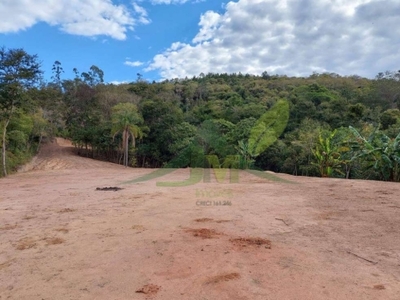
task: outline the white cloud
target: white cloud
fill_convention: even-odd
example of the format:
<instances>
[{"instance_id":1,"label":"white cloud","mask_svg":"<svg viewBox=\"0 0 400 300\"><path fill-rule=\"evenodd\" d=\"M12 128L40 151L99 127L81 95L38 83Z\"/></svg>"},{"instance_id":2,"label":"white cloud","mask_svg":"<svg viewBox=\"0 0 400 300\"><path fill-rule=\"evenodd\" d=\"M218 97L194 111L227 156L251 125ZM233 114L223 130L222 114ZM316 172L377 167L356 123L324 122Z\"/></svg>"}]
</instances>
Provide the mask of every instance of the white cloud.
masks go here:
<instances>
[{"instance_id":1,"label":"white cloud","mask_svg":"<svg viewBox=\"0 0 400 300\"><path fill-rule=\"evenodd\" d=\"M124 64L128 66L134 67L138 67L144 64L143 62L137 61L131 62L133 61L125 61Z\"/></svg>"},{"instance_id":2,"label":"white cloud","mask_svg":"<svg viewBox=\"0 0 400 300\"><path fill-rule=\"evenodd\" d=\"M110 81L109 84L117 85L126 84L131 82L133 81L118 81L114 80L116 81Z\"/></svg>"},{"instance_id":3,"label":"white cloud","mask_svg":"<svg viewBox=\"0 0 400 300\"><path fill-rule=\"evenodd\" d=\"M182 4L187 2L191 0L151 0L151 3L154 4Z\"/></svg>"},{"instance_id":4,"label":"white cloud","mask_svg":"<svg viewBox=\"0 0 400 300\"><path fill-rule=\"evenodd\" d=\"M333 72L345 75L357 74L362 76L373 77L379 72L399 68L400 62L400 9L400 1L396 0L261 0L240 0L226 4L224 13L219 14L210 10L201 16L199 24L199 32L190 43L175 42L165 51L155 56L146 70L158 70L163 78L182 78L210 72L227 73L240 72L260 75L265 70L273 74L281 74L306 76L316 72Z\"/></svg>"},{"instance_id":5,"label":"white cloud","mask_svg":"<svg viewBox=\"0 0 400 300\"><path fill-rule=\"evenodd\" d=\"M212 11L208 11L203 15L201 16L199 24L201 27L200 31L193 40L194 43L196 43L208 40L208 39L212 38L221 20L221 16L219 14Z\"/></svg>"},{"instance_id":6,"label":"white cloud","mask_svg":"<svg viewBox=\"0 0 400 300\"><path fill-rule=\"evenodd\" d=\"M134 2L130 8L123 5L119 5L113 4L112 0L71 0L65 1L43 0L0 0L0 33L16 32L27 29L39 22L45 22L53 26L59 26L61 30L70 34L89 36L105 35L120 40L126 39L127 31L132 30L138 24L147 24L150 22L144 9Z\"/></svg>"},{"instance_id":7,"label":"white cloud","mask_svg":"<svg viewBox=\"0 0 400 300\"><path fill-rule=\"evenodd\" d=\"M138 14L138 18L139 22L144 24L148 24L150 23L150 19L148 18L148 14L146 10L142 7L137 4L138 3L133 2L132 4L135 12Z\"/></svg>"},{"instance_id":8,"label":"white cloud","mask_svg":"<svg viewBox=\"0 0 400 300\"><path fill-rule=\"evenodd\" d=\"M169 5L172 4L182 4L187 3L187 2L198 3L206 1L207 0L150 0L150 2L154 5L165 4ZM144 1L142 0L141 0L139 1Z\"/></svg>"}]
</instances>

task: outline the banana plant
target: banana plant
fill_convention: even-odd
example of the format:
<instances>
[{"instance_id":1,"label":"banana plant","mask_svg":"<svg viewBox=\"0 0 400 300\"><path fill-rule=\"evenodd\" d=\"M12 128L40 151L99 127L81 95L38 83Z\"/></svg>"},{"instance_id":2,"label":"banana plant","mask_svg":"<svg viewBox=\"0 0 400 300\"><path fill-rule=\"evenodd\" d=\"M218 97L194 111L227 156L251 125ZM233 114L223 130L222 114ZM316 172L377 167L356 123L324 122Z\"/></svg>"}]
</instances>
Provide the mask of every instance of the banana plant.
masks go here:
<instances>
[{"instance_id":1,"label":"banana plant","mask_svg":"<svg viewBox=\"0 0 400 300\"><path fill-rule=\"evenodd\" d=\"M251 154L248 143L246 143L246 142L242 140L238 142L238 146L235 147L240 157L239 167L242 169L251 169L255 161L255 157Z\"/></svg>"},{"instance_id":2,"label":"banana plant","mask_svg":"<svg viewBox=\"0 0 400 300\"><path fill-rule=\"evenodd\" d=\"M361 159L366 163L368 169L372 169L380 175L380 179L388 181L400 181L400 132L395 139L391 139L377 128L370 134L368 138L363 137L356 129L350 126L350 129L355 138L352 147L355 154L352 160Z\"/></svg>"},{"instance_id":3,"label":"banana plant","mask_svg":"<svg viewBox=\"0 0 400 300\"><path fill-rule=\"evenodd\" d=\"M314 156L316 161L313 164L319 168L320 173L322 177L332 177L333 173L336 172L343 174L341 167L343 163L341 159L341 155L339 145L332 142L337 132L335 129L333 132L326 134L326 132L321 131L319 135L318 141L316 147L313 151Z\"/></svg>"}]
</instances>

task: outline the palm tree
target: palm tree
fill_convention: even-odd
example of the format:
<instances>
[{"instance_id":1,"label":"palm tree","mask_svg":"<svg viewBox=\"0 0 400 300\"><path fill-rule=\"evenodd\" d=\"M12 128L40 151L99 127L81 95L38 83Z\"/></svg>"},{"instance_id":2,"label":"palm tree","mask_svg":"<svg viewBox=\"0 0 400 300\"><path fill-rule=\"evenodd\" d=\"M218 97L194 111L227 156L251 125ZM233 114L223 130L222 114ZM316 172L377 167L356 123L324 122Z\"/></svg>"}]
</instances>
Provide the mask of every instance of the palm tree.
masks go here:
<instances>
[{"instance_id":1,"label":"palm tree","mask_svg":"<svg viewBox=\"0 0 400 300\"><path fill-rule=\"evenodd\" d=\"M135 149L136 139L138 138L142 139L143 135L143 130L138 126L144 123L142 116L138 113L136 105L129 103L121 103L114 106L112 110L112 129L113 139L118 133L122 133L122 146L124 154L124 166L128 167L129 157L128 159L129 151L129 138L132 138L132 145Z\"/></svg>"}]
</instances>

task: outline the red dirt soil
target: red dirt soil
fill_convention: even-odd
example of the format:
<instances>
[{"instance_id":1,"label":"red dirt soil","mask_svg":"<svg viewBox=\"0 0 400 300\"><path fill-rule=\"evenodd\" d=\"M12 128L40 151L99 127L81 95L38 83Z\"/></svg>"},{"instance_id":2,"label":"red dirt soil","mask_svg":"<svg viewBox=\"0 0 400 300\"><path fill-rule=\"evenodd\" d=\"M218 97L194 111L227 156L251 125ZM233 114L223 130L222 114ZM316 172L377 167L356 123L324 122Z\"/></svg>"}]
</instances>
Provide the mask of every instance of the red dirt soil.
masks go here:
<instances>
[{"instance_id":1,"label":"red dirt soil","mask_svg":"<svg viewBox=\"0 0 400 300\"><path fill-rule=\"evenodd\" d=\"M68 141L59 138L56 142L44 145L39 155L19 173L0 180L0 299L55 299L59 300L70 299L193 299L197 300L228 299L264 300L269 299L371 299L400 300L400 183L297 177L280 174L275 175L294 183L268 181L241 170L239 183L219 183L215 180L182 187L163 187L155 185L159 181L183 181L189 177L189 169L179 169L161 178L135 184L123 184L153 171L149 169L133 169L77 156ZM122 187L119 191L98 191L98 187ZM202 234L211 234L212 238L202 238ZM229 206L220 204L230 200Z\"/></svg>"}]
</instances>

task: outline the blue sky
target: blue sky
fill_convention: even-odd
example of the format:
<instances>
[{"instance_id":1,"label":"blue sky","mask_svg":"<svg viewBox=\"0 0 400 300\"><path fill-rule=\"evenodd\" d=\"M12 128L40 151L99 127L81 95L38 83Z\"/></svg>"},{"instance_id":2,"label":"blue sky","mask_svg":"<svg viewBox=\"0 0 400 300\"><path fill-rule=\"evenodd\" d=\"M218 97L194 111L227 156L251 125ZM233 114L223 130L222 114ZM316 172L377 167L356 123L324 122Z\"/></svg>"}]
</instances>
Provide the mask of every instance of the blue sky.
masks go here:
<instances>
[{"instance_id":1,"label":"blue sky","mask_svg":"<svg viewBox=\"0 0 400 300\"><path fill-rule=\"evenodd\" d=\"M9 48L23 48L29 53L38 55L48 80L51 76L51 66L57 60L61 62L65 72L64 78L72 78L72 68L77 68L80 72L88 71L92 64L104 70L106 82L127 82L136 80L138 72L149 81L170 78L183 78L210 72L237 72L257 74L267 71L271 74L285 74L291 76L307 76L313 73L333 72L342 75L358 75L372 78L381 71L400 69L400 0L241 0L230 1L210 0L52 0L0 0L0 45Z\"/></svg>"}]
</instances>

